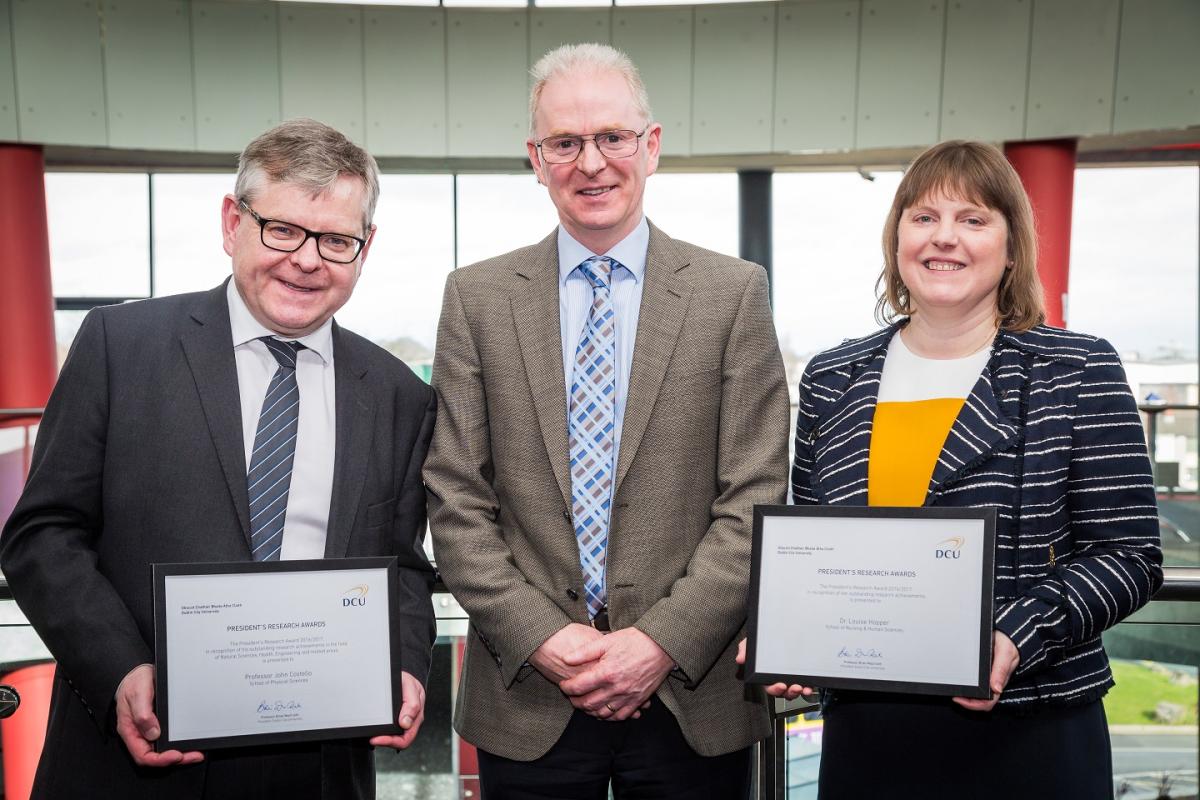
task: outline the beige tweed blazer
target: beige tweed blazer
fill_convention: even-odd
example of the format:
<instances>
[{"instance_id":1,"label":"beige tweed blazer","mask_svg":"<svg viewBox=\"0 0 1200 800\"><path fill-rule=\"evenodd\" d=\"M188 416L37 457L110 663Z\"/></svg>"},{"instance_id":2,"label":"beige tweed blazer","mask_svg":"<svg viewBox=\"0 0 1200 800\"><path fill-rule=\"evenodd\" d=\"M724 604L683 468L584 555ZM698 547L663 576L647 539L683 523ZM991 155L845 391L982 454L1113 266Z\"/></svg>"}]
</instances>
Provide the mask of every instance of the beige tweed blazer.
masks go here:
<instances>
[{"instance_id":1,"label":"beige tweed blazer","mask_svg":"<svg viewBox=\"0 0 1200 800\"><path fill-rule=\"evenodd\" d=\"M619 454L607 554L607 589L613 630L635 625L662 646L680 668L657 690L657 698L674 714L691 746L702 755L726 754L764 737L770 728L764 698L739 682L733 656L745 620L753 504L783 502L787 475L788 393L769 304L765 271L758 266L671 239L652 225ZM558 245L554 232L540 243L451 272L446 285L432 377L439 396L437 424L424 471L430 502L430 523L438 569L472 620L454 716L459 735L488 752L519 761L544 755L565 729L573 708L558 688L526 663L539 645L569 622L588 623L581 568L571 517L567 409L560 334Z\"/></svg>"}]
</instances>

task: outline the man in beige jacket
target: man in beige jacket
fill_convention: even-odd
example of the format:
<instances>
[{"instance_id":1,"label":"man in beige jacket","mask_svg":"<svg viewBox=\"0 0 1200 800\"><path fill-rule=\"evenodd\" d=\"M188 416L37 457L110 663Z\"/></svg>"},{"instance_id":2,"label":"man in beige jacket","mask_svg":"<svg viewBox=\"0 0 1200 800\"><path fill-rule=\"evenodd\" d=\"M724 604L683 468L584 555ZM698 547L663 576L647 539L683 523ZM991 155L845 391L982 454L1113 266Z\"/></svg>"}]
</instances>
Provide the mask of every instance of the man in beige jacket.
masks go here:
<instances>
[{"instance_id":1,"label":"man in beige jacket","mask_svg":"<svg viewBox=\"0 0 1200 800\"><path fill-rule=\"evenodd\" d=\"M733 651L745 619L753 504L783 501L787 474L788 399L763 268L672 239L647 222L641 209L645 180L657 167L662 129L651 117L644 86L629 59L605 45L578 45L551 51L534 67L528 154L559 213L560 227L540 243L455 271L447 280L433 378L440 397L437 426L424 474L431 498L431 529L441 575L472 618L454 724L478 749L484 798L606 798L610 782L617 798L739 798L749 792L752 744L769 732L765 704L738 681Z\"/></svg>"}]
</instances>

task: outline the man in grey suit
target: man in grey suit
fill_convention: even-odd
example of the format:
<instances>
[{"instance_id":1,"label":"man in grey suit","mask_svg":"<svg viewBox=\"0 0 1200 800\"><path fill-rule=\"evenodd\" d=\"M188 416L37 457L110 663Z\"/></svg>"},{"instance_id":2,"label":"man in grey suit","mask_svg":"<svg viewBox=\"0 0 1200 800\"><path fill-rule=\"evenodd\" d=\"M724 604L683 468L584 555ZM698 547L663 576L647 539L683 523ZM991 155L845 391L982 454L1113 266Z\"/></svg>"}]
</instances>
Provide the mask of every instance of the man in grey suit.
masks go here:
<instances>
[{"instance_id":1,"label":"man in grey suit","mask_svg":"<svg viewBox=\"0 0 1200 800\"><path fill-rule=\"evenodd\" d=\"M430 594L433 575L420 547L426 515L421 470L437 413L434 392L392 355L334 323L332 315L349 299L369 250L379 181L372 157L332 128L311 120L291 120L256 138L241 155L235 193L225 196L221 213L224 248L232 259L233 279L210 291L95 309L85 318L41 424L27 485L0 538L0 563L19 604L58 661L47 735L33 793L36 798L374 798L373 745L408 747L421 725L434 626ZM154 709L152 562L220 562L397 555L402 663L401 737L197 752L153 751L161 730Z\"/></svg>"},{"instance_id":2,"label":"man in grey suit","mask_svg":"<svg viewBox=\"0 0 1200 800\"><path fill-rule=\"evenodd\" d=\"M540 243L453 272L446 286L434 368L440 416L425 470L435 551L444 580L472 618L454 724L478 749L484 798L606 798L610 783L617 798L737 798L749 791L752 743L768 733L767 708L737 678L733 652L746 612L753 504L783 501L787 467L788 400L763 268L672 239L647 222L641 209L645 180L657 167L662 129L653 120L638 72L624 55L603 45L578 45L549 52L534 68L528 155L559 213L560 227Z\"/></svg>"}]
</instances>

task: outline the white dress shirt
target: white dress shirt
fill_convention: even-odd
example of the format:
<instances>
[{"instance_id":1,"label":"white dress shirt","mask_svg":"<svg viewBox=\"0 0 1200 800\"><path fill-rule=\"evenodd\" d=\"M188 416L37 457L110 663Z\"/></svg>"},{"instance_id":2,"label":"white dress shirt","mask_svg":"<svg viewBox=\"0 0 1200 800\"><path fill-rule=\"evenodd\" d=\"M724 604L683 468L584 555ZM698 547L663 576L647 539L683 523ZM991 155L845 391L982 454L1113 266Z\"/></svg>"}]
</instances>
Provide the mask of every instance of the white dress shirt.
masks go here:
<instances>
[{"instance_id":1,"label":"white dress shirt","mask_svg":"<svg viewBox=\"0 0 1200 800\"><path fill-rule=\"evenodd\" d=\"M280 560L323 558L331 499L335 448L335 379L331 318L315 331L298 339L305 347L297 352L296 378L300 397L298 430ZM253 317L231 278L227 291L239 390L246 464L248 470L259 417L268 386L279 364L259 337L270 336L289 341L266 328Z\"/></svg>"},{"instance_id":2,"label":"white dress shirt","mask_svg":"<svg viewBox=\"0 0 1200 800\"><path fill-rule=\"evenodd\" d=\"M629 380L640 310L649 239L649 223L644 216L638 226L605 254L594 253L576 240L560 226L558 232L560 320L565 386L568 408L564 410L564 418L568 415L576 350L593 303L593 292L589 280L577 267L591 256L604 255L621 265L610 274L610 294L615 314L616 396L614 402L615 419L613 459L614 471L618 459Z\"/></svg>"}]
</instances>

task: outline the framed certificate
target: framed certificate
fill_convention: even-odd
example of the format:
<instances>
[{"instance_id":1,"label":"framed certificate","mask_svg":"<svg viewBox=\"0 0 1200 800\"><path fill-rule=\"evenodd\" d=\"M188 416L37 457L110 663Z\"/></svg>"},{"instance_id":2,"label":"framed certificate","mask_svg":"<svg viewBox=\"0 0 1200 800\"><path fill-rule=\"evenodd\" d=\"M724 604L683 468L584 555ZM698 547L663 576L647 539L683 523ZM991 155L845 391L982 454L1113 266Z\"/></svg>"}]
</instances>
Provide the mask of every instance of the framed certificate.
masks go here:
<instances>
[{"instance_id":1,"label":"framed certificate","mask_svg":"<svg viewBox=\"0 0 1200 800\"><path fill-rule=\"evenodd\" d=\"M189 750L402 733L397 723L400 704L400 640L392 616L398 590L395 557L324 560L153 565L155 623L156 709L162 731L157 748Z\"/></svg>"},{"instance_id":2,"label":"framed certificate","mask_svg":"<svg viewBox=\"0 0 1200 800\"><path fill-rule=\"evenodd\" d=\"M992 653L995 525L995 509L909 508L825 506L755 506L747 664L747 681L764 684L780 682L822 687L987 698Z\"/></svg>"}]
</instances>

